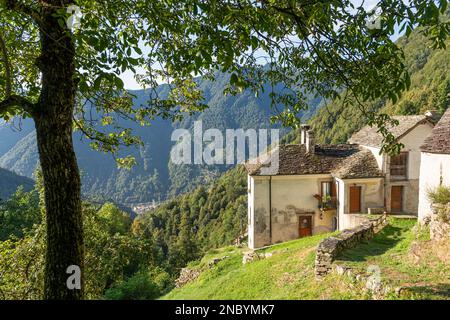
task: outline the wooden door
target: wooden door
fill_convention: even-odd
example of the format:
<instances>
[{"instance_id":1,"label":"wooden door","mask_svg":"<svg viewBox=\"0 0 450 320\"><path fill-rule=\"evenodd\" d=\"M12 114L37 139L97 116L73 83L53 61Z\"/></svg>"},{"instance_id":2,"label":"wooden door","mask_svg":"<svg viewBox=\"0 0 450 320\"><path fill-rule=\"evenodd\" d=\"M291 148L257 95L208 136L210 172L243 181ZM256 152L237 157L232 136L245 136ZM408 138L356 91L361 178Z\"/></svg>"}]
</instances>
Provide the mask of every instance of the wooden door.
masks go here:
<instances>
[{"instance_id":1,"label":"wooden door","mask_svg":"<svg viewBox=\"0 0 450 320\"><path fill-rule=\"evenodd\" d=\"M357 213L361 212L361 186L350 186L350 191L349 212L352 213Z\"/></svg>"},{"instance_id":2,"label":"wooden door","mask_svg":"<svg viewBox=\"0 0 450 320\"><path fill-rule=\"evenodd\" d=\"M300 216L299 219L299 236L300 238L313 235L312 234L312 217L310 216Z\"/></svg>"},{"instance_id":3,"label":"wooden door","mask_svg":"<svg viewBox=\"0 0 450 320\"><path fill-rule=\"evenodd\" d=\"M403 186L392 186L391 189L391 211L394 212L402 212L403 210Z\"/></svg>"}]
</instances>

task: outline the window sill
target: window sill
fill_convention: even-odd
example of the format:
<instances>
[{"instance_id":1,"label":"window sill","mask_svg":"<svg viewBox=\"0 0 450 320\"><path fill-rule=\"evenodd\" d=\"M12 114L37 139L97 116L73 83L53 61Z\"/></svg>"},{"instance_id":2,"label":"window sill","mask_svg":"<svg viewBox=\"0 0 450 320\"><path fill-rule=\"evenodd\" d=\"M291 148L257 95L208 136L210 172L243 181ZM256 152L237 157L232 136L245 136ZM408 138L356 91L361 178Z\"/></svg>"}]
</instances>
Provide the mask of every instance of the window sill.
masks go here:
<instances>
[{"instance_id":1,"label":"window sill","mask_svg":"<svg viewBox=\"0 0 450 320\"><path fill-rule=\"evenodd\" d=\"M406 181L409 179L405 176L390 176L390 180L395 181Z\"/></svg>"}]
</instances>

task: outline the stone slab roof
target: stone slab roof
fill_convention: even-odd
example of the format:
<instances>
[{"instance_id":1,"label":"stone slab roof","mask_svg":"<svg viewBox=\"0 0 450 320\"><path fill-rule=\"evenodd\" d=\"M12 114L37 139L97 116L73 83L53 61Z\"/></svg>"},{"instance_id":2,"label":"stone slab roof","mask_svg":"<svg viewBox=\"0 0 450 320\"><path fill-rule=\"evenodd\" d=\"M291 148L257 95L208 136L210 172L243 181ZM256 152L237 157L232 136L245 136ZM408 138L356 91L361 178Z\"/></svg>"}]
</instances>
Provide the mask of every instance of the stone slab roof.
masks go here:
<instances>
[{"instance_id":1,"label":"stone slab roof","mask_svg":"<svg viewBox=\"0 0 450 320\"><path fill-rule=\"evenodd\" d=\"M433 153L446 154L450 154L450 109L449 107L440 120L433 129L431 133L425 140L421 147L421 151L426 152Z\"/></svg>"},{"instance_id":2,"label":"stone slab roof","mask_svg":"<svg viewBox=\"0 0 450 320\"><path fill-rule=\"evenodd\" d=\"M383 175L379 168L375 158L371 151L366 149L364 149L346 158L337 168L332 171L332 175L339 178L344 179L371 178L379 177L383 177Z\"/></svg>"},{"instance_id":3,"label":"stone slab roof","mask_svg":"<svg viewBox=\"0 0 450 320\"><path fill-rule=\"evenodd\" d=\"M424 123L429 122L428 116L423 115L411 115L407 116L392 116L391 118L399 121L399 126L387 126L387 128L394 136L397 140L404 136L418 125ZM378 131L377 126L371 127L367 125L357 132L349 139L349 143L355 144L359 144L365 146L376 147L378 148L382 146L382 135Z\"/></svg>"},{"instance_id":4,"label":"stone slab roof","mask_svg":"<svg viewBox=\"0 0 450 320\"><path fill-rule=\"evenodd\" d=\"M316 145L314 154L307 152L305 145L296 144L290 145L280 145L271 154L267 154L257 160L254 164L247 162L245 166L249 175L297 175L320 174L333 174L344 179L349 178L376 177L382 176L378 168L376 161L371 152L356 145L352 144L330 145ZM269 165L278 163L278 167ZM362 163L357 164L358 160Z\"/></svg>"}]
</instances>

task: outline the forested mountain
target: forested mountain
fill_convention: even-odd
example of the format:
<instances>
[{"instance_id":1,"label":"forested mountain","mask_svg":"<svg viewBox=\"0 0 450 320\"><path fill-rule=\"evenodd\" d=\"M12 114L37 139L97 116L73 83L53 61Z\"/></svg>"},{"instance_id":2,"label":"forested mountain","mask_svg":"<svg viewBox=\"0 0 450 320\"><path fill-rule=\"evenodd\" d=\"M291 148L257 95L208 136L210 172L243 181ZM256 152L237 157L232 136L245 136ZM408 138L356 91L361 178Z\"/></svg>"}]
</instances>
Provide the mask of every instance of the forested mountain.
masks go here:
<instances>
[{"instance_id":1,"label":"forested mountain","mask_svg":"<svg viewBox=\"0 0 450 320\"><path fill-rule=\"evenodd\" d=\"M26 177L18 175L13 172L0 168L0 200L6 200L16 191L19 186L23 186L25 191L30 191L34 186L34 181Z\"/></svg>"},{"instance_id":2,"label":"forested mountain","mask_svg":"<svg viewBox=\"0 0 450 320\"><path fill-rule=\"evenodd\" d=\"M153 239L159 246L167 257L170 265L181 267L187 262L200 257L205 250L231 243L246 232L247 226L247 181L244 167L240 165L224 174L210 186L200 186L192 192L173 198L155 209L135 219L133 226L136 234Z\"/></svg>"},{"instance_id":3,"label":"forested mountain","mask_svg":"<svg viewBox=\"0 0 450 320\"><path fill-rule=\"evenodd\" d=\"M113 157L91 150L88 139L82 139L80 133L74 133L74 142L82 177L83 194L98 201L111 200L118 203L127 204L162 200L169 196L192 190L198 185L209 183L231 166L224 166L175 165L170 163L171 135L175 128L192 129L195 120L203 120L203 130L210 128L217 128L225 134L225 129L248 128L267 128L272 127L269 120L271 114L268 90L264 94L257 97L248 90L236 96L222 94L230 75L217 73L215 81L199 78L199 85L204 93L204 102L210 107L204 112L185 117L182 121L173 123L168 120L158 119L152 121L150 126L142 127L136 123L126 123L126 127L131 127L134 133L140 136L145 144L141 147L131 147L123 151L123 155L134 155L138 164L130 170L118 169ZM24 130L17 134L10 126L0 127L0 137L3 147L0 151L0 166L25 176L32 177L38 162L36 139L32 123L29 119L23 121ZM137 105L146 103L148 93L144 91L131 91L136 97L134 103ZM311 96L311 107L309 114L314 113L321 100ZM166 94L165 86L161 85L158 89L160 96Z\"/></svg>"}]
</instances>

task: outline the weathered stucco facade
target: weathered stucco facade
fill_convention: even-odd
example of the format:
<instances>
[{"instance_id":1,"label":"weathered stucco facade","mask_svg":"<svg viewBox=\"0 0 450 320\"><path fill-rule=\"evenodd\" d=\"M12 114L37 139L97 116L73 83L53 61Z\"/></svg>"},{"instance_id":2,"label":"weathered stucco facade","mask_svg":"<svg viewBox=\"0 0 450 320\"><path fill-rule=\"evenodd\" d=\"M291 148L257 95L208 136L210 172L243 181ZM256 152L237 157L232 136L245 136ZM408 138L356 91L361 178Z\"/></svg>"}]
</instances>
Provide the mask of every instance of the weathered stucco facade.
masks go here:
<instances>
[{"instance_id":1,"label":"weathered stucco facade","mask_svg":"<svg viewBox=\"0 0 450 320\"><path fill-rule=\"evenodd\" d=\"M249 187L248 194L248 206L249 244L250 248L255 248L299 238L299 223L301 218L306 216L311 218L312 228L312 235L332 231L337 226L333 220L336 215L336 210L327 210L321 211L318 206L318 201L314 198L314 194L320 193L321 181L333 181L331 175L307 175L303 176L248 176L248 183Z\"/></svg>"},{"instance_id":2,"label":"weathered stucco facade","mask_svg":"<svg viewBox=\"0 0 450 320\"><path fill-rule=\"evenodd\" d=\"M431 133L433 126L430 122L425 122L425 123L418 125L398 141L404 145L402 152L407 152L407 174L406 179L396 179L390 175L390 157L385 157L387 162L386 179L387 184L386 203L386 208L388 212L392 212L391 203L391 194L392 186L403 186L403 212L411 214L417 215L418 211L418 204L420 167L421 159L421 154L420 147L423 143L426 137Z\"/></svg>"}]
</instances>

